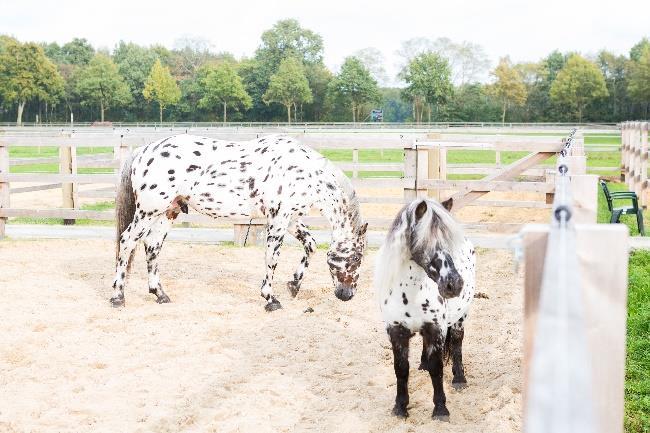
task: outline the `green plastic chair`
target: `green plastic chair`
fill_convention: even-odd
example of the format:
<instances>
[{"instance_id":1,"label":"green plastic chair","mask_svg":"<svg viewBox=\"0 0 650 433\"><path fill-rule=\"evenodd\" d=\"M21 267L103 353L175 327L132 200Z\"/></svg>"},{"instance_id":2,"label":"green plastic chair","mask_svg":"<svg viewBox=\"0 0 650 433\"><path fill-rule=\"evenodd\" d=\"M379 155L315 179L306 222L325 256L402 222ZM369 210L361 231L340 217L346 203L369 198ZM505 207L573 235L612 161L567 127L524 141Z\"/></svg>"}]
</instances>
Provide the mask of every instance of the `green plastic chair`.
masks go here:
<instances>
[{"instance_id":1,"label":"green plastic chair","mask_svg":"<svg viewBox=\"0 0 650 433\"><path fill-rule=\"evenodd\" d=\"M610 223L619 223L621 215L635 214L637 219L637 224L638 230L641 236L645 236L642 211L638 204L638 198L635 192L630 191L610 192L605 181L600 179L600 184L603 190L607 202L608 208L611 213ZM631 201L631 206L614 207L614 200L620 201L625 200Z\"/></svg>"}]
</instances>

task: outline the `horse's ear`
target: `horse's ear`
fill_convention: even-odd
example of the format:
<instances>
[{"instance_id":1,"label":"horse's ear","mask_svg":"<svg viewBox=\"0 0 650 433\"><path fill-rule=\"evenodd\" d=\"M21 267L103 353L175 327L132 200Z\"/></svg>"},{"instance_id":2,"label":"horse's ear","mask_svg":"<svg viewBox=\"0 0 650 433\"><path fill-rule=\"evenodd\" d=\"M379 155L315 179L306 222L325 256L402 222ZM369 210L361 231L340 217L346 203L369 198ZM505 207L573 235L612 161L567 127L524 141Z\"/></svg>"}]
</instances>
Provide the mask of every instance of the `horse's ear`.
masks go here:
<instances>
[{"instance_id":1,"label":"horse's ear","mask_svg":"<svg viewBox=\"0 0 650 433\"><path fill-rule=\"evenodd\" d=\"M441 203L444 208L448 211L452 211L451 210L453 206L453 198L450 197L450 198L446 200Z\"/></svg>"},{"instance_id":2,"label":"horse's ear","mask_svg":"<svg viewBox=\"0 0 650 433\"><path fill-rule=\"evenodd\" d=\"M358 236L360 237L365 235L367 230L368 224L366 221L359 229L358 232Z\"/></svg>"},{"instance_id":3,"label":"horse's ear","mask_svg":"<svg viewBox=\"0 0 650 433\"><path fill-rule=\"evenodd\" d=\"M426 200L422 200L418 205L415 210L416 221L419 221L426 212L427 210L427 205Z\"/></svg>"}]
</instances>

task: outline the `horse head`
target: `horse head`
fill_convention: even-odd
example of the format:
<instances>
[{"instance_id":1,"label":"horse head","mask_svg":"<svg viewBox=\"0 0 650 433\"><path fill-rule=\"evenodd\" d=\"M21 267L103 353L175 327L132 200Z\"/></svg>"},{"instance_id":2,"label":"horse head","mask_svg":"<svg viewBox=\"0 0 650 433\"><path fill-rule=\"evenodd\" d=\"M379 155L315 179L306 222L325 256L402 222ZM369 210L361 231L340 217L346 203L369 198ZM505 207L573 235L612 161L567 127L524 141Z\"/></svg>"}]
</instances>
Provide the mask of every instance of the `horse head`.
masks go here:
<instances>
[{"instance_id":1,"label":"horse head","mask_svg":"<svg viewBox=\"0 0 650 433\"><path fill-rule=\"evenodd\" d=\"M335 294L337 298L344 301L348 301L355 295L356 291L359 274L359 270L366 245L366 237L367 223L363 223L352 235L343 240L332 243L327 254L327 261L335 288Z\"/></svg>"},{"instance_id":2,"label":"horse head","mask_svg":"<svg viewBox=\"0 0 650 433\"><path fill-rule=\"evenodd\" d=\"M423 200L416 204L411 205L407 216L408 228L406 232L411 259L418 264L433 281L437 284L440 295L444 298L452 298L458 296L462 290L464 283L454 264L453 256L462 238L455 226L457 225L448 213L452 209L453 201L451 198L440 204L431 200Z\"/></svg>"}]
</instances>

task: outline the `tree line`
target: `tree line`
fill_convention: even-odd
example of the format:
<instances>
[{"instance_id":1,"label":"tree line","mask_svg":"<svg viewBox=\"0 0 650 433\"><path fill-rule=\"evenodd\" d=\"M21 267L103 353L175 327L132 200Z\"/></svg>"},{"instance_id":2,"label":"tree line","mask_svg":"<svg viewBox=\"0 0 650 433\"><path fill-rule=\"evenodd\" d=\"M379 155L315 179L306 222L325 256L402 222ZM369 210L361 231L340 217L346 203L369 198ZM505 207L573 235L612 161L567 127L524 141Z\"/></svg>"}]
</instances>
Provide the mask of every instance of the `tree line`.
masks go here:
<instances>
[{"instance_id":1,"label":"tree line","mask_svg":"<svg viewBox=\"0 0 650 433\"><path fill-rule=\"evenodd\" d=\"M371 109L383 109L383 121L400 122L466 121L505 122L542 122L575 121L610 122L647 117L650 104L650 42L646 37L630 48L629 56L614 54L605 50L591 56L555 51L537 62L514 63L507 57L500 59L493 69L482 47L471 43L456 43L446 38L415 38L403 42L397 54L402 62L398 78L402 86L390 87L382 53L374 47L360 50L346 57L337 74L330 71L323 62L324 45L321 36L292 19L280 21L262 33L260 44L252 57L237 59L230 53L214 53L205 40L187 38L177 41L172 49L161 46L144 46L122 41L111 51L95 48L85 39L76 38L66 44L21 42L9 36L0 35L0 121L68 122L73 113L75 121L290 121L368 121Z\"/></svg>"}]
</instances>

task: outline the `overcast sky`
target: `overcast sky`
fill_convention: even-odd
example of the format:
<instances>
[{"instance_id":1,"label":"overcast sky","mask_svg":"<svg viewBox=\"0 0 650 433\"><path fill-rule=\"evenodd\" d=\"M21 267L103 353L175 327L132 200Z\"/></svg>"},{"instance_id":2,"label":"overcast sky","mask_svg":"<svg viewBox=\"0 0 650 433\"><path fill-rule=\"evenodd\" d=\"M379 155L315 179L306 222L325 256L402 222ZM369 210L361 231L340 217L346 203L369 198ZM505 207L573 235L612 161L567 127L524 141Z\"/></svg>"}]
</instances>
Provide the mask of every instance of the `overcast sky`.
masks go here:
<instances>
[{"instance_id":1,"label":"overcast sky","mask_svg":"<svg viewBox=\"0 0 650 433\"><path fill-rule=\"evenodd\" d=\"M389 72L394 72L398 59L394 53L402 41L415 37L447 37L457 42L468 41L483 45L493 66L501 56L508 55L515 61L535 61L555 49L592 54L603 48L622 54L644 36L650 36L650 0L620 0L615 2L596 0L539 0L532 2L517 0L396 1L324 0L245 0L224 2L187 0L170 2L149 0L77 1L0 0L0 33L13 35L21 40L66 42L75 37L84 37L97 47L113 48L120 39L146 45L161 44L171 48L177 38L185 36L201 37L211 41L214 51L230 51L238 57L252 55L259 44L261 33L280 19L296 17L302 25L320 34L324 40L326 64L335 71L346 56L361 48L376 47L383 52Z\"/></svg>"}]
</instances>

